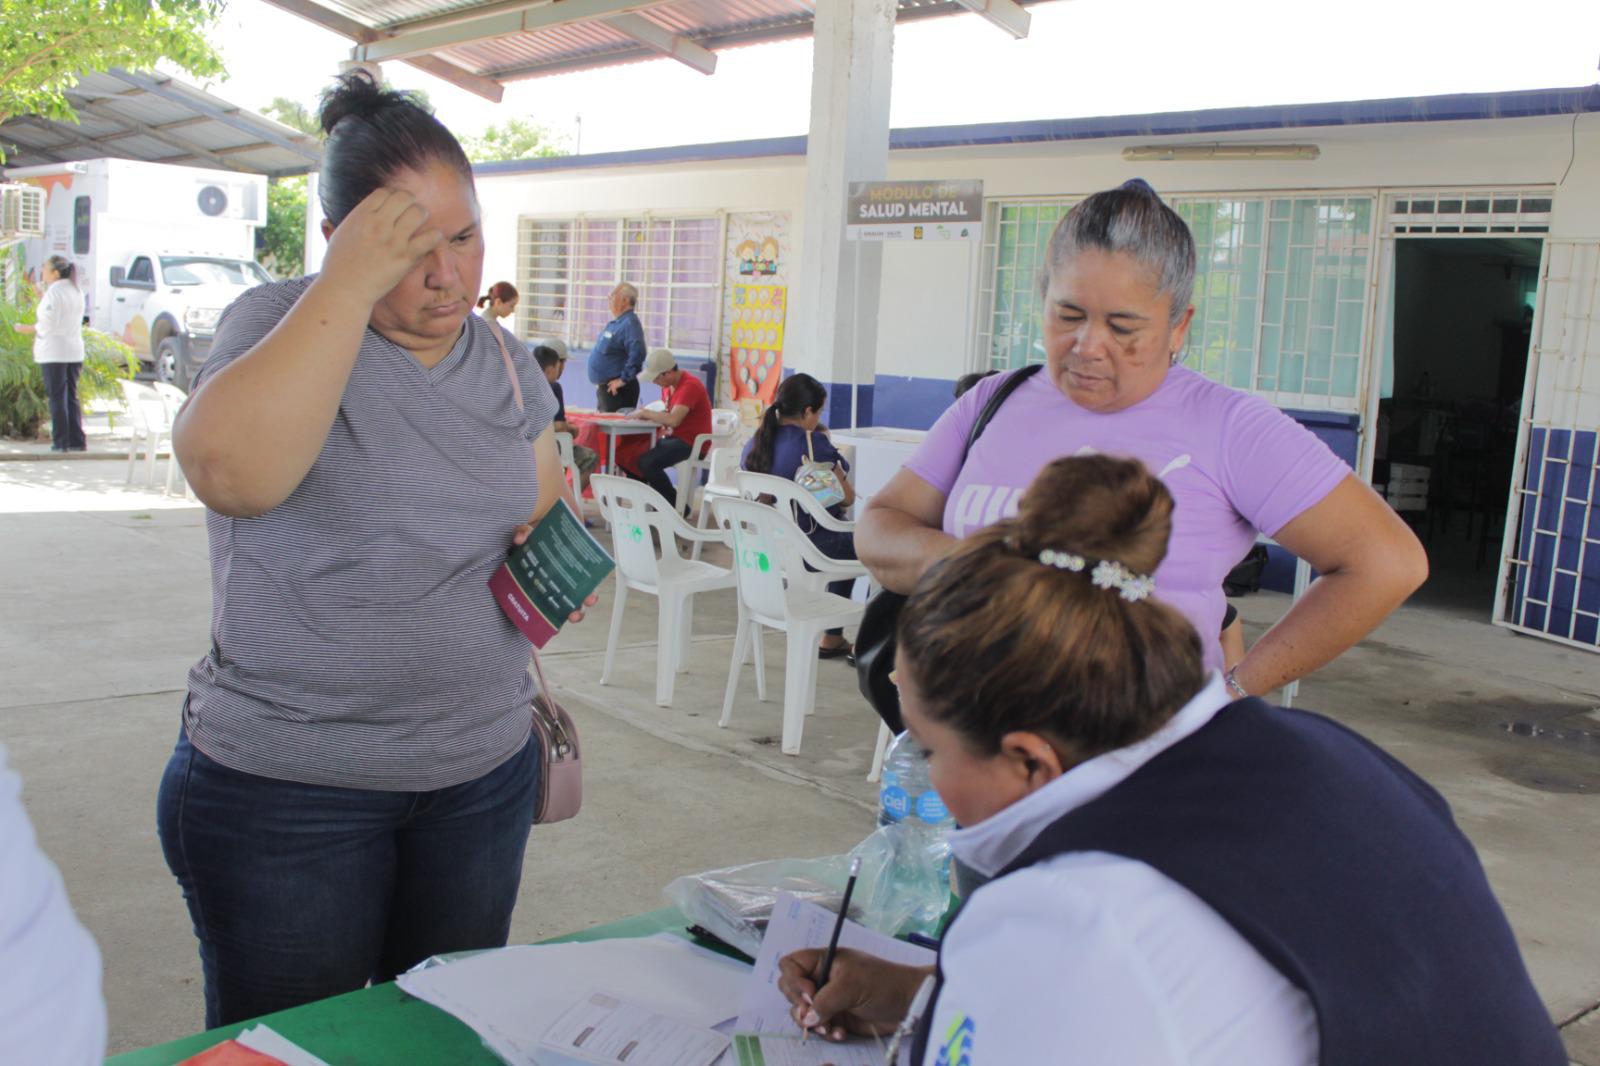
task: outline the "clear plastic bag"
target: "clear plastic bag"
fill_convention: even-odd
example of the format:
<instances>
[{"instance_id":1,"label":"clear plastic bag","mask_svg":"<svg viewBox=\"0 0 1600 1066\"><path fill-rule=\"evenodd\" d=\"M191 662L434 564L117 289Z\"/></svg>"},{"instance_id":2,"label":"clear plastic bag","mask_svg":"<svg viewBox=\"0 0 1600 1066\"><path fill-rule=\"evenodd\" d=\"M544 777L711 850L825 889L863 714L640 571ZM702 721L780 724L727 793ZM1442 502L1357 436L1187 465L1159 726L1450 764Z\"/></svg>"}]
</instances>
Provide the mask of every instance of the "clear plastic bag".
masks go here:
<instances>
[{"instance_id":1,"label":"clear plastic bag","mask_svg":"<svg viewBox=\"0 0 1600 1066\"><path fill-rule=\"evenodd\" d=\"M780 859L731 867L678 878L666 886L663 894L693 922L747 955L756 956L778 894L785 891L830 910L839 908L852 859L859 856L863 862L848 916L863 926L889 935L936 934L949 904L949 846L943 836L900 823L881 827L846 854L807 859Z\"/></svg>"}]
</instances>

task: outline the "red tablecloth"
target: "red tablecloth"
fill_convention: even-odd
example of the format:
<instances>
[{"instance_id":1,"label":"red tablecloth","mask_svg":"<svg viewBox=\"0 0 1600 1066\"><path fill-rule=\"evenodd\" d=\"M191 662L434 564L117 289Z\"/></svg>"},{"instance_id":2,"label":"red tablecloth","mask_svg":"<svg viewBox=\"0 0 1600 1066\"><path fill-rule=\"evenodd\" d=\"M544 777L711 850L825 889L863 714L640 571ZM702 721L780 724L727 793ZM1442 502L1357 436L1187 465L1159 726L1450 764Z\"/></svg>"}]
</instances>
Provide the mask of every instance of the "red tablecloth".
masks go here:
<instances>
[{"instance_id":1,"label":"red tablecloth","mask_svg":"<svg viewBox=\"0 0 1600 1066\"><path fill-rule=\"evenodd\" d=\"M565 418L575 428L574 444L596 450L603 465L609 458L610 436L602 432L595 423L622 419L626 416L568 407ZM616 462L627 471L638 476L637 459L652 446L652 438L644 434L628 434L616 437Z\"/></svg>"}]
</instances>

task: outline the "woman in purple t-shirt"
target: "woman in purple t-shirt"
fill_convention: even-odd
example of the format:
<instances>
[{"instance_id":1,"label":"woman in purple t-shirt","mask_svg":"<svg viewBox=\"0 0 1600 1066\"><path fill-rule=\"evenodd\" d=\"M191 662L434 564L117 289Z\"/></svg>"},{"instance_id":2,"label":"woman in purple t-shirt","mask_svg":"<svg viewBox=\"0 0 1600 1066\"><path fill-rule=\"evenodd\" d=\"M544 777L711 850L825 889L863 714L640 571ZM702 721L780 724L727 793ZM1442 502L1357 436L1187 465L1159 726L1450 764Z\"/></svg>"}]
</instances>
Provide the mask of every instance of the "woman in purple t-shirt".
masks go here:
<instances>
[{"instance_id":1,"label":"woman in purple t-shirt","mask_svg":"<svg viewBox=\"0 0 1600 1066\"><path fill-rule=\"evenodd\" d=\"M1040 468L1057 457L1097 452L1135 457L1165 482L1177 502L1169 554L1155 575L1157 595L1185 614L1206 640L1206 665L1221 670L1224 658L1216 639L1225 613L1222 580L1262 530L1315 568L1322 576L1225 676L1235 697L1272 691L1317 669L1363 638L1412 592L1427 575L1426 555L1409 528L1318 439L1274 406L1177 365L1191 320L1196 251L1188 226L1143 181L1135 180L1080 202L1059 224L1049 243L1047 275L1043 278L1045 367L1012 393L968 454L963 455L970 429L1009 374L983 380L944 413L912 460L866 508L855 538L861 559L884 587L909 594L926 568L950 552L958 539L1015 513L1018 499Z\"/></svg>"}]
</instances>

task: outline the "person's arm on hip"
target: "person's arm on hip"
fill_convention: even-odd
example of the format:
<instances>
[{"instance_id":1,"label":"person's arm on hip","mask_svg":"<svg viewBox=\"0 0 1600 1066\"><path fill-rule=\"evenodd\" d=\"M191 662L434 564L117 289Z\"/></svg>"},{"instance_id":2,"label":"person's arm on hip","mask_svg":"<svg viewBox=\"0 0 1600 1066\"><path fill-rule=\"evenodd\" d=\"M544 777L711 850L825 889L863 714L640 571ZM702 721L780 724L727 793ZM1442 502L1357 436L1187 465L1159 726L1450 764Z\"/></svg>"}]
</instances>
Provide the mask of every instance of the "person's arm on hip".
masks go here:
<instances>
[{"instance_id":1,"label":"person's arm on hip","mask_svg":"<svg viewBox=\"0 0 1600 1066\"><path fill-rule=\"evenodd\" d=\"M1427 579L1428 556L1408 525L1374 492L1352 473L1323 498L1274 534L1274 541L1308 563L1320 574L1294 606L1250 648L1232 676L1247 693L1263 694L1309 674L1361 641Z\"/></svg>"},{"instance_id":2,"label":"person's arm on hip","mask_svg":"<svg viewBox=\"0 0 1600 1066\"><path fill-rule=\"evenodd\" d=\"M623 384L635 380L642 370L647 354L647 348L641 322L635 313L629 319L624 328L623 340L626 352L626 357L621 377Z\"/></svg>"}]
</instances>

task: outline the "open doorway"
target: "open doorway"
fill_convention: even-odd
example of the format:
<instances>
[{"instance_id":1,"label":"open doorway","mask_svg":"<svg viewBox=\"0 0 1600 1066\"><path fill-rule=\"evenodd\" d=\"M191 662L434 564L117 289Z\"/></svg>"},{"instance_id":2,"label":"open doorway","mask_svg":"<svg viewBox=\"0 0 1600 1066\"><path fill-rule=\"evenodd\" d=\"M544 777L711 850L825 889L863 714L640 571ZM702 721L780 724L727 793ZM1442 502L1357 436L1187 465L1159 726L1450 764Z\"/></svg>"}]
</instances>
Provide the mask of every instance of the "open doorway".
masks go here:
<instances>
[{"instance_id":1,"label":"open doorway","mask_svg":"<svg viewBox=\"0 0 1600 1066\"><path fill-rule=\"evenodd\" d=\"M1424 541L1430 561L1430 578L1412 601L1483 617L1492 607L1530 345L1542 241L1528 237L1400 238L1395 242L1392 372L1380 399L1374 482Z\"/></svg>"}]
</instances>

